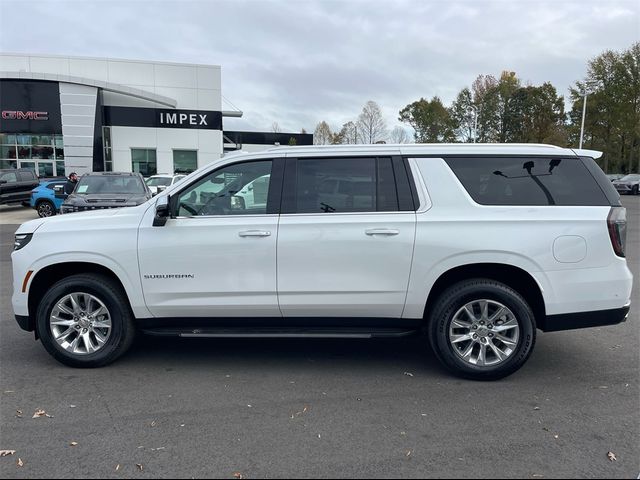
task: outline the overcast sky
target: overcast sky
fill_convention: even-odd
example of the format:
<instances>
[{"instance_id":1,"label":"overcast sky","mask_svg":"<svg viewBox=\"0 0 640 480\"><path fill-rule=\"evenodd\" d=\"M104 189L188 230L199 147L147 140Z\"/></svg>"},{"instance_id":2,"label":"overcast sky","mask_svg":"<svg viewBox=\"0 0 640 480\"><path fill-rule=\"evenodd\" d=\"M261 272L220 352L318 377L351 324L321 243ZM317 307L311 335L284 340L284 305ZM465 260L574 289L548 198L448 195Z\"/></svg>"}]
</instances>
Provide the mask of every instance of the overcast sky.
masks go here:
<instances>
[{"instance_id":1,"label":"overcast sky","mask_svg":"<svg viewBox=\"0 0 640 480\"><path fill-rule=\"evenodd\" d=\"M448 106L460 89L471 84L478 74L499 75L502 70L514 70L523 81L537 84L550 80L562 94L585 74L587 61L607 49L623 50L640 39L640 0L539 1L535 0L386 1L240 0L195 1L143 0L112 1L104 0L58 1L0 0L0 52L104 57L222 65L222 95L245 113L242 120L225 120L225 129L269 130L274 121L285 131L313 130L320 120L326 120L336 130L345 122L356 118L365 102L372 99L381 106L390 129L397 124L398 110L419 98L439 95Z\"/></svg>"}]
</instances>

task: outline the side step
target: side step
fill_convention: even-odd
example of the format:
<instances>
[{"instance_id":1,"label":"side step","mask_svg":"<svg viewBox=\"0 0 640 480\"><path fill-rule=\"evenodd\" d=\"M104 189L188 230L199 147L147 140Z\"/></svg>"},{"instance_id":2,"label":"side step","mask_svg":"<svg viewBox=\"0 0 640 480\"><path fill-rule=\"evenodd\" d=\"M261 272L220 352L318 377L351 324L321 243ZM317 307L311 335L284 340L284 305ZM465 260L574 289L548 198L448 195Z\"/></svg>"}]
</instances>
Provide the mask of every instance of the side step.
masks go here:
<instances>
[{"instance_id":1,"label":"side step","mask_svg":"<svg viewBox=\"0 0 640 480\"><path fill-rule=\"evenodd\" d=\"M334 327L322 328L302 328L298 327L270 328L227 328L206 327L208 328L188 329L165 328L143 329L143 333L156 336L176 336L188 338L345 338L360 339L405 337L419 333L418 329L396 328L338 328Z\"/></svg>"}]
</instances>

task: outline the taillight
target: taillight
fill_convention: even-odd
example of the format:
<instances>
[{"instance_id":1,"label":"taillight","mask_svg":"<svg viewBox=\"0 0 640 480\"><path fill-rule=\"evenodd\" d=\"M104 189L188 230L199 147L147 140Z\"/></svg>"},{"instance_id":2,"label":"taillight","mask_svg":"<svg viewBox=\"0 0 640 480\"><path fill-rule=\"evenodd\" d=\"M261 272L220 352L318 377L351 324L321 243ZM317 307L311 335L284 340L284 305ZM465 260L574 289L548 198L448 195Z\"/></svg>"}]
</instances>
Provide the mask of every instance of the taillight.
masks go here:
<instances>
[{"instance_id":1,"label":"taillight","mask_svg":"<svg viewBox=\"0 0 640 480\"><path fill-rule=\"evenodd\" d=\"M626 209L623 207L612 207L607 220L608 229L613 249L617 256L625 257L626 237L627 224L626 217Z\"/></svg>"}]
</instances>

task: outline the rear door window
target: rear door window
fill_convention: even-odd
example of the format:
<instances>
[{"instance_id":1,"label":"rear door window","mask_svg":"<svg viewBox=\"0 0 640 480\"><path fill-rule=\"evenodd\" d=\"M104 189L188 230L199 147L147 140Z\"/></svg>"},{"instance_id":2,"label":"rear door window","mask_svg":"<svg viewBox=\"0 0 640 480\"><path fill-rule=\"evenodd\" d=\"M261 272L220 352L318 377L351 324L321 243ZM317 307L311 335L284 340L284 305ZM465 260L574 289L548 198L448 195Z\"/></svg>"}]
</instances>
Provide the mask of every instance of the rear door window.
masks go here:
<instances>
[{"instance_id":1,"label":"rear door window","mask_svg":"<svg viewBox=\"0 0 640 480\"><path fill-rule=\"evenodd\" d=\"M316 159L298 159L295 178L294 213L331 213L393 211L398 211L398 202L393 171L390 158L320 158Z\"/></svg>"},{"instance_id":2,"label":"rear door window","mask_svg":"<svg viewBox=\"0 0 640 480\"><path fill-rule=\"evenodd\" d=\"M444 159L476 203L484 205L517 205L531 206L554 205L565 206L610 205L607 197L580 158L518 157L483 157L469 158L452 157Z\"/></svg>"}]
</instances>

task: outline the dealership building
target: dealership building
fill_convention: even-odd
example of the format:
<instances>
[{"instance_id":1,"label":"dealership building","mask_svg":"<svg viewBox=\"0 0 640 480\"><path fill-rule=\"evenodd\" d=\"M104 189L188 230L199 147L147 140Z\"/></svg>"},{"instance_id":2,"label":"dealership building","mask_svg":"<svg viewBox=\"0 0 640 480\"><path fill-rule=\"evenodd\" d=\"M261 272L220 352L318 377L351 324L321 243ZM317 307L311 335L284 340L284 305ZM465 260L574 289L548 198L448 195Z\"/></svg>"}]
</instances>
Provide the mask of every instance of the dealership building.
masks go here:
<instances>
[{"instance_id":1,"label":"dealership building","mask_svg":"<svg viewBox=\"0 0 640 480\"><path fill-rule=\"evenodd\" d=\"M62 176L74 171L80 174L91 171L135 171L147 176L157 173L190 172L219 158L227 151L240 149L253 151L266 148L270 145L313 144L313 135L307 134L227 131L223 129L224 118L242 116L240 111L222 111L221 66L72 57L8 54L0 54L0 168L32 168L41 176Z\"/></svg>"}]
</instances>

